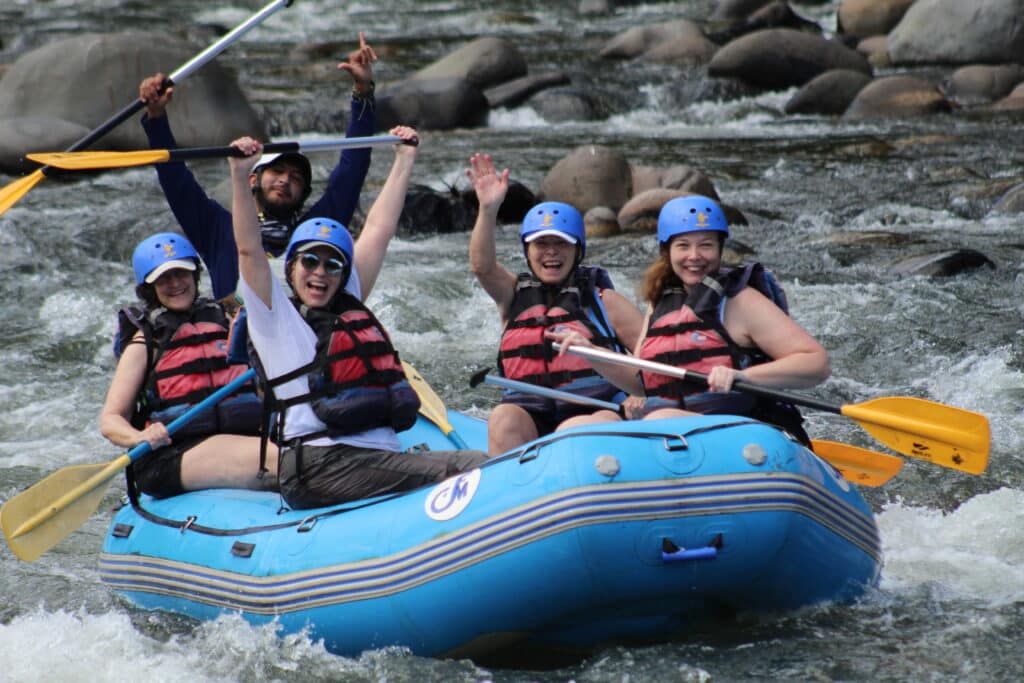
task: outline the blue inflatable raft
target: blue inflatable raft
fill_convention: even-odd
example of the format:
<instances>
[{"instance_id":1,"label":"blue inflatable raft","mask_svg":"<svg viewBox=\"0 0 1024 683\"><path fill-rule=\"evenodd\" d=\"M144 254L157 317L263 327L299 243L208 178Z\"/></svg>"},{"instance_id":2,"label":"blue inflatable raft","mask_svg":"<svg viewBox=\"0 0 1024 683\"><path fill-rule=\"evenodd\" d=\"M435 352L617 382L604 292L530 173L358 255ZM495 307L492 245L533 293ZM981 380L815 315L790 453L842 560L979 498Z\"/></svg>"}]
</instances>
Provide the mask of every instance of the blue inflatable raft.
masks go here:
<instances>
[{"instance_id":1,"label":"blue inflatable raft","mask_svg":"<svg viewBox=\"0 0 1024 683\"><path fill-rule=\"evenodd\" d=\"M882 559L875 518L859 493L829 465L773 427L739 417L707 416L654 421L612 423L558 432L443 483L407 493L323 509L287 512L276 494L230 490L202 491L123 507L115 514L100 557L101 579L135 605L208 619L234 611L256 624L277 621L284 632L306 631L334 653L349 655L396 644L422 656L469 657L482 661L513 651L521 662L528 653L586 653L607 644L665 641L692 630L696 620L725 613L790 609L825 601L850 601L877 583ZM424 418L401 436L406 449L451 449L451 442ZM449 411L450 424L472 446L486 444L485 422Z\"/></svg>"}]
</instances>

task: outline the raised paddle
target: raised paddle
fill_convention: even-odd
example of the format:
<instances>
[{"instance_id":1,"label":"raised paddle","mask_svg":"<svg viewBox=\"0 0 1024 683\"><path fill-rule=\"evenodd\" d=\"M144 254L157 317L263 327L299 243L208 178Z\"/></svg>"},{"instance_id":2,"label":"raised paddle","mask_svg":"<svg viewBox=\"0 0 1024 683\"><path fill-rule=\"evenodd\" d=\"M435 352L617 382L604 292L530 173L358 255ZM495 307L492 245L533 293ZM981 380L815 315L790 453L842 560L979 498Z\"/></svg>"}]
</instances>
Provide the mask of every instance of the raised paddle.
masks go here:
<instances>
[{"instance_id":1,"label":"raised paddle","mask_svg":"<svg viewBox=\"0 0 1024 683\"><path fill-rule=\"evenodd\" d=\"M882 444L904 455L932 462L938 465L974 474L981 474L987 466L990 449L990 427L986 417L977 413L914 397L882 397L859 404L837 404L737 380L732 387L738 391L843 415L852 419ZM600 349L576 345L568 347L568 352L588 359L622 365L677 378L707 382L707 375Z\"/></svg>"},{"instance_id":2,"label":"raised paddle","mask_svg":"<svg viewBox=\"0 0 1024 683\"><path fill-rule=\"evenodd\" d=\"M846 479L859 485L877 487L892 479L901 469L903 462L900 458L837 442L812 440L813 452L836 468ZM470 387L477 387L481 382L578 404L590 405L620 412L621 406L608 402L488 374L489 368L485 368L471 376Z\"/></svg>"},{"instance_id":3,"label":"raised paddle","mask_svg":"<svg viewBox=\"0 0 1024 683\"><path fill-rule=\"evenodd\" d=\"M225 50L250 30L265 20L280 9L291 5L294 0L275 0L268 4L176 70L165 81L165 88L180 82ZM139 98L127 106L82 138L69 147L67 151L72 152L84 149L105 135L144 107L146 103ZM47 175L48 167L44 166L0 189L0 214L2 214L26 194Z\"/></svg>"},{"instance_id":4,"label":"raised paddle","mask_svg":"<svg viewBox=\"0 0 1024 683\"><path fill-rule=\"evenodd\" d=\"M433 389L412 365L402 360L403 369L407 378L419 397L421 404L419 412L439 428L448 439L459 449L466 449L470 448L454 429L447 419L447 409L443 402Z\"/></svg>"},{"instance_id":5,"label":"raised paddle","mask_svg":"<svg viewBox=\"0 0 1024 683\"><path fill-rule=\"evenodd\" d=\"M62 170L92 170L140 166L175 161L203 158L241 157L246 155L240 150L231 146L169 149L153 149L121 152L115 151L54 152L32 153L25 156L29 159ZM383 146L403 142L401 137L390 135L336 138L305 141L273 142L264 145L264 153L285 152L310 152Z\"/></svg>"},{"instance_id":6,"label":"raised paddle","mask_svg":"<svg viewBox=\"0 0 1024 683\"><path fill-rule=\"evenodd\" d=\"M104 497L109 481L126 467L153 450L148 442L143 442L126 453L105 464L78 465L62 468L9 500L0 507L0 525L8 544L17 557L26 561L33 561L81 526L95 511ZM167 426L168 432L172 435L200 414L236 391L256 376L254 370L248 370L237 378L194 406Z\"/></svg>"}]
</instances>

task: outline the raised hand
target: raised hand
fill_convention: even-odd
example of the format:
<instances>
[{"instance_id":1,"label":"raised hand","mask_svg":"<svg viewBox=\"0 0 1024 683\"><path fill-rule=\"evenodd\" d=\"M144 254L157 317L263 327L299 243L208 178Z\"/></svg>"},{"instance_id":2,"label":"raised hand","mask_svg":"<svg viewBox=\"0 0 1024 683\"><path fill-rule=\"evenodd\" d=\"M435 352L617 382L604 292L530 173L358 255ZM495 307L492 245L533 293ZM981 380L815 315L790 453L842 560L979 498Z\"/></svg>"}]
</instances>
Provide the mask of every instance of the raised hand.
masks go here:
<instances>
[{"instance_id":1,"label":"raised hand","mask_svg":"<svg viewBox=\"0 0 1024 683\"><path fill-rule=\"evenodd\" d=\"M476 153L470 159L470 167L466 173L475 190L481 210L490 209L497 210L506 196L508 189L509 169L505 169L499 174L496 170L491 155L487 154Z\"/></svg>"},{"instance_id":2,"label":"raised hand","mask_svg":"<svg viewBox=\"0 0 1024 683\"><path fill-rule=\"evenodd\" d=\"M369 94L373 86L373 80L372 65L378 58L374 50L366 41L364 32L359 32L360 47L349 54L348 61L339 62L337 68L348 72L353 78L355 90L362 94Z\"/></svg>"}]
</instances>

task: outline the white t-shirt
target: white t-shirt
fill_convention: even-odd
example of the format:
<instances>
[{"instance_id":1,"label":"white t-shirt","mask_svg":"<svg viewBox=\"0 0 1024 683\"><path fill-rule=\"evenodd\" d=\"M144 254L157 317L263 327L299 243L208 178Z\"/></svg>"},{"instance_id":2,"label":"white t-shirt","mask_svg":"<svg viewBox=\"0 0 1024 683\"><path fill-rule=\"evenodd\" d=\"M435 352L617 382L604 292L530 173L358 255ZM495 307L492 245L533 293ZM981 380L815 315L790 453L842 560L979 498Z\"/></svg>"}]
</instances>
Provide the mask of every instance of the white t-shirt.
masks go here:
<instances>
[{"instance_id":1,"label":"white t-shirt","mask_svg":"<svg viewBox=\"0 0 1024 683\"><path fill-rule=\"evenodd\" d=\"M271 277L272 304L269 310L241 276L238 289L247 310L249 335L269 380L311 363L315 359L317 338L313 330L292 303L277 277ZM346 444L361 447L399 451L401 447L396 434L390 427L381 427L341 437L323 437L308 441L310 445L321 446L337 444ZM285 418L285 439L289 440L302 435L326 430L327 426L315 414L309 403L288 407ZM308 393L308 377L302 376L278 386L273 390L278 398L286 399ZM349 279L347 292L361 299L358 277Z\"/></svg>"}]
</instances>

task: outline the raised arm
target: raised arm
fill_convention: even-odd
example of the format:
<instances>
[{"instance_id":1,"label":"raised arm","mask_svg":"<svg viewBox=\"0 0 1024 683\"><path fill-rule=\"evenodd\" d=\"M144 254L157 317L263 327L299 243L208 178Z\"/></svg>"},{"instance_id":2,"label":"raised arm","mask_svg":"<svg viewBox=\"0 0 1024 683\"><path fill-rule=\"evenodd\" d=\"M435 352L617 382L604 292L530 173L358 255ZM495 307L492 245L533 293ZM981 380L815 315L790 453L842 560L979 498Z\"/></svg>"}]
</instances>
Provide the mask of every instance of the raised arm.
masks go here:
<instances>
[{"instance_id":1,"label":"raised arm","mask_svg":"<svg viewBox=\"0 0 1024 683\"><path fill-rule=\"evenodd\" d=\"M354 263L360 279L361 294L364 300L368 298L382 267L389 243L396 233L418 148L415 144L401 143L394 145L395 159L383 188L369 211L362 231L354 247ZM388 132L410 143L417 139L417 133L412 127L398 126Z\"/></svg>"},{"instance_id":2,"label":"raised arm","mask_svg":"<svg viewBox=\"0 0 1024 683\"><path fill-rule=\"evenodd\" d=\"M243 137L232 142L232 146L246 153L246 157L229 157L231 173L233 229L238 256L240 275L269 310L272 306L272 274L267 256L263 246L255 199L252 193L249 182L249 174L262 153L263 147L259 141L249 137Z\"/></svg>"},{"instance_id":3,"label":"raised arm","mask_svg":"<svg viewBox=\"0 0 1024 683\"><path fill-rule=\"evenodd\" d=\"M498 263L496 255L496 243L497 215L508 189L509 170L505 169L499 174L496 170L490 155L477 153L470 158L470 167L466 172L476 191L479 206L478 213L470 238L470 270L497 305L503 324L515 292L516 276Z\"/></svg>"}]
</instances>

